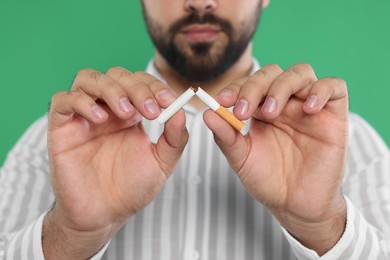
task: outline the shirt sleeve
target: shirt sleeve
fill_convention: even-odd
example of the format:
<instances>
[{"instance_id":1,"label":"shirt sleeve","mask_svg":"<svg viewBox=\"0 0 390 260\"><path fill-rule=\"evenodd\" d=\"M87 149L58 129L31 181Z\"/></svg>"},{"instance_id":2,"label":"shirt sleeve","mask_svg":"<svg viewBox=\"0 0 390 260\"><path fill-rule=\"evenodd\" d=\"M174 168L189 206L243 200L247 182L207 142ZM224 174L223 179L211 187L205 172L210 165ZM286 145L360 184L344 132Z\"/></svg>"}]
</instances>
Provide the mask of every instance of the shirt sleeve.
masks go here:
<instances>
[{"instance_id":1,"label":"shirt sleeve","mask_svg":"<svg viewBox=\"0 0 390 260\"><path fill-rule=\"evenodd\" d=\"M333 248L321 257L314 251L305 247L285 230L283 231L293 250L298 259L326 259L390 259L390 157L389 150L387 146L368 123L358 116L351 114L351 128L347 167L343 187L344 192L347 205L347 223L346 228L341 238Z\"/></svg>"},{"instance_id":2,"label":"shirt sleeve","mask_svg":"<svg viewBox=\"0 0 390 260\"><path fill-rule=\"evenodd\" d=\"M3 165L0 170L0 259L43 259L42 254L39 254L40 243L41 239L37 239L41 235L37 235L41 228L40 222L45 211L50 208L54 200L50 185L49 170L47 154L47 145L46 138L47 122L46 115L38 120L25 132L21 138L9 153Z\"/></svg>"},{"instance_id":3,"label":"shirt sleeve","mask_svg":"<svg viewBox=\"0 0 390 260\"><path fill-rule=\"evenodd\" d=\"M46 213L54 201L54 196L51 189L46 137L47 125L47 119L45 115L30 126L14 147L9 153L4 164L0 169L0 260L7 259L28 259L39 260L44 259L42 245L41 241L43 220ZM102 249L91 258L91 260L97 260L101 259L109 244L108 242Z\"/></svg>"},{"instance_id":4,"label":"shirt sleeve","mask_svg":"<svg viewBox=\"0 0 390 260\"><path fill-rule=\"evenodd\" d=\"M44 260L44 257L42 243L42 231L43 221L47 211L35 221L27 227L17 233L13 237L8 243L3 243L0 247L3 247L3 251L0 251L0 259L23 259L40 260ZM100 260L108 247L109 243L107 243L103 248L92 257L91 256L90 260Z\"/></svg>"},{"instance_id":5,"label":"shirt sleeve","mask_svg":"<svg viewBox=\"0 0 390 260\"><path fill-rule=\"evenodd\" d=\"M356 210L349 199L346 197L347 207L347 224L344 233L339 241L332 249L322 256L319 256L315 251L305 247L284 229L282 229L294 252L298 259L307 260L321 259L325 260L342 259L388 259L390 256L390 239L380 232L366 221Z\"/></svg>"},{"instance_id":6,"label":"shirt sleeve","mask_svg":"<svg viewBox=\"0 0 390 260\"><path fill-rule=\"evenodd\" d=\"M3 253L4 259L34 259L38 260L44 259L41 242L41 237L42 225L44 214L42 214L38 219L29 225L12 236L10 240L5 243L4 251Z\"/></svg>"}]
</instances>

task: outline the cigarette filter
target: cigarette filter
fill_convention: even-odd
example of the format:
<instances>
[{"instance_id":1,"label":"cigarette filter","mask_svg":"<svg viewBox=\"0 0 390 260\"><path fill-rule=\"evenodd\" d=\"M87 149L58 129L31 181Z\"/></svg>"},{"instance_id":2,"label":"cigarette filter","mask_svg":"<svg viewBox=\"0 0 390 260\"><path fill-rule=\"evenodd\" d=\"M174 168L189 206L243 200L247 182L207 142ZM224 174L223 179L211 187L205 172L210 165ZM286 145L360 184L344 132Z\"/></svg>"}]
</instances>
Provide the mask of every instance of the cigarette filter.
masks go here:
<instances>
[{"instance_id":1,"label":"cigarette filter","mask_svg":"<svg viewBox=\"0 0 390 260\"><path fill-rule=\"evenodd\" d=\"M213 98L202 89L199 86L196 91L195 90L197 96L208 106L238 131L241 132L241 131L245 125L245 123L236 118L233 113L226 108L222 106Z\"/></svg>"},{"instance_id":2,"label":"cigarette filter","mask_svg":"<svg viewBox=\"0 0 390 260\"><path fill-rule=\"evenodd\" d=\"M161 124L163 124L168 120L184 106L195 94L194 89L191 87L180 96L164 110L162 112L157 119L157 121Z\"/></svg>"}]
</instances>

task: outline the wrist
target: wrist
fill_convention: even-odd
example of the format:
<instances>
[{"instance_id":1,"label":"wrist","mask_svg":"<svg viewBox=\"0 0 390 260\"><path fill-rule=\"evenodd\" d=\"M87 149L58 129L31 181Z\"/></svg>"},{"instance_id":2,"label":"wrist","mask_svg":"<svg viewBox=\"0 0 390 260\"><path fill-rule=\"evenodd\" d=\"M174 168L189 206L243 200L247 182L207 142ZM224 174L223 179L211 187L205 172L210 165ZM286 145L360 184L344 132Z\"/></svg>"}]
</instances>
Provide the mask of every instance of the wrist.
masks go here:
<instances>
[{"instance_id":1,"label":"wrist","mask_svg":"<svg viewBox=\"0 0 390 260\"><path fill-rule=\"evenodd\" d=\"M100 250L101 250L117 230L113 231L112 227L106 227L94 230L86 230L70 228L66 223L63 218L59 215L55 209L53 209L47 213L43 221L42 234L42 247L45 259L88 259L95 255Z\"/></svg>"},{"instance_id":2,"label":"wrist","mask_svg":"<svg viewBox=\"0 0 390 260\"><path fill-rule=\"evenodd\" d=\"M336 206L333 207L322 216L315 219L309 219L290 214L284 214L283 216L280 214L274 214L281 224L288 232L292 236L304 246L317 252L321 256L328 252L336 245L343 235L346 227L347 215L347 208L344 199Z\"/></svg>"}]
</instances>

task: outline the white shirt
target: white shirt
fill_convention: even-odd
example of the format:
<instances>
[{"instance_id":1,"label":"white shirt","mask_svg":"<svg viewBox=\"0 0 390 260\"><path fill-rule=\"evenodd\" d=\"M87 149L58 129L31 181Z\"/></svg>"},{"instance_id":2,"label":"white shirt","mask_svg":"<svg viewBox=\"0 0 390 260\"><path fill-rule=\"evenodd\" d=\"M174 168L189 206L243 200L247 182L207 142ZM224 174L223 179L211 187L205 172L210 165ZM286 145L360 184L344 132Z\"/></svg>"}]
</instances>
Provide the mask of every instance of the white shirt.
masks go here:
<instances>
[{"instance_id":1,"label":"white shirt","mask_svg":"<svg viewBox=\"0 0 390 260\"><path fill-rule=\"evenodd\" d=\"M186 104L187 124L190 138L178 166L160 193L150 205L130 219L127 223L93 259L128 259L145 260L158 259L181 260L200 259L204 260L225 259L235 259L239 260L262 259L390 259L390 154L388 148L372 128L361 117L350 113L350 135L347 164L343 188L347 203L347 227L340 241L326 254L320 258L314 251L304 247L284 230L266 208L249 196L215 143L212 134L205 125L202 118L203 113ZM54 201L54 197L50 187L46 137L47 125L47 117L42 117L30 127L9 154L0 174L0 259L43 259L41 235L43 217ZM145 128L152 141L156 141L163 129L156 121L144 121ZM146 71L163 80L151 62ZM253 71L258 70L258 65L255 61Z\"/></svg>"}]
</instances>

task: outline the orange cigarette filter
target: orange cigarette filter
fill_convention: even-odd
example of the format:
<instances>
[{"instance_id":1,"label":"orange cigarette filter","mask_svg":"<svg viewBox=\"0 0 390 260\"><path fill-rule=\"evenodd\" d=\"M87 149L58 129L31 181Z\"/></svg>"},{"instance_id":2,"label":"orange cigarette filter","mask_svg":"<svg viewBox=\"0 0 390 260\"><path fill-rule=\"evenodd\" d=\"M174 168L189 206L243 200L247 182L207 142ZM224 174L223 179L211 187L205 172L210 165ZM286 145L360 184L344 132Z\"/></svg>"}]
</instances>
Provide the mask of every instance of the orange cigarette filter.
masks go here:
<instances>
[{"instance_id":1,"label":"orange cigarette filter","mask_svg":"<svg viewBox=\"0 0 390 260\"><path fill-rule=\"evenodd\" d=\"M202 89L198 87L194 89L194 90L197 96L208 106L227 122L232 126L238 131L241 132L245 125L245 123L240 120L236 118L232 112L226 108L222 106L213 98Z\"/></svg>"},{"instance_id":2,"label":"orange cigarette filter","mask_svg":"<svg viewBox=\"0 0 390 260\"><path fill-rule=\"evenodd\" d=\"M242 130L245 125L245 123L235 117L233 113L226 108L220 105L220 106L215 112L232 126L238 131L240 132Z\"/></svg>"}]
</instances>

